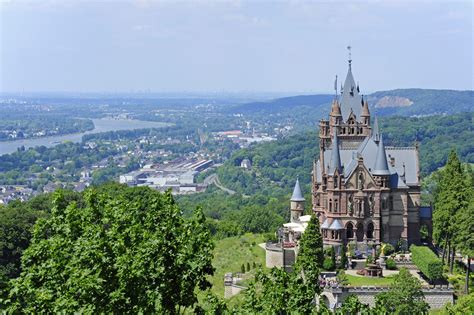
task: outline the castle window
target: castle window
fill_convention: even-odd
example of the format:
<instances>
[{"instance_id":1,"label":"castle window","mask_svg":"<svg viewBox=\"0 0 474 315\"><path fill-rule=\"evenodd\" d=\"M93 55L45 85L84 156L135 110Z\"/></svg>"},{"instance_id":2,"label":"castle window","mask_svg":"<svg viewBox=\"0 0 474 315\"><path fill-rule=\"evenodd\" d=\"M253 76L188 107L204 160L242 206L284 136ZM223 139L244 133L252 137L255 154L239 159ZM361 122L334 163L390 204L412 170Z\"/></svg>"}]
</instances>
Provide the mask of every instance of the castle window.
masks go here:
<instances>
[{"instance_id":1,"label":"castle window","mask_svg":"<svg viewBox=\"0 0 474 315\"><path fill-rule=\"evenodd\" d=\"M367 227L367 238L372 240L374 231L374 227L373 223L369 223Z\"/></svg>"},{"instance_id":2,"label":"castle window","mask_svg":"<svg viewBox=\"0 0 474 315\"><path fill-rule=\"evenodd\" d=\"M337 205L339 205L337 200L335 200L335 207L334 208L335 212L338 212L339 210L339 206Z\"/></svg>"},{"instance_id":3,"label":"castle window","mask_svg":"<svg viewBox=\"0 0 474 315\"><path fill-rule=\"evenodd\" d=\"M332 212L332 199L330 199L329 202L329 212Z\"/></svg>"},{"instance_id":4,"label":"castle window","mask_svg":"<svg viewBox=\"0 0 474 315\"><path fill-rule=\"evenodd\" d=\"M338 188L338 177L337 174L334 178L334 188Z\"/></svg>"},{"instance_id":5,"label":"castle window","mask_svg":"<svg viewBox=\"0 0 474 315\"><path fill-rule=\"evenodd\" d=\"M347 225L346 230L346 239L348 239L348 240L353 238L354 236L354 230L353 225L350 221Z\"/></svg>"},{"instance_id":6,"label":"castle window","mask_svg":"<svg viewBox=\"0 0 474 315\"><path fill-rule=\"evenodd\" d=\"M394 205L393 198L393 196L390 196L389 199L389 203L390 209L393 209Z\"/></svg>"}]
</instances>

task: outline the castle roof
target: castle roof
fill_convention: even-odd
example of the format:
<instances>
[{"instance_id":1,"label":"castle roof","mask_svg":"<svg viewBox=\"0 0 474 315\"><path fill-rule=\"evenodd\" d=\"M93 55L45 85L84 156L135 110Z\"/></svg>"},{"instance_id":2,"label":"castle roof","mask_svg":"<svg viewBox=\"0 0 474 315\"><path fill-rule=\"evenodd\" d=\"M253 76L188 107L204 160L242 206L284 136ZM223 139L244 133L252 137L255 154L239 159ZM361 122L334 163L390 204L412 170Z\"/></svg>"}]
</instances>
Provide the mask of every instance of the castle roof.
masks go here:
<instances>
[{"instance_id":1,"label":"castle roof","mask_svg":"<svg viewBox=\"0 0 474 315\"><path fill-rule=\"evenodd\" d=\"M381 134L380 139L380 140L377 147L377 152L374 166L372 172L373 175L390 175L390 171L389 171L386 153L382 135Z\"/></svg>"},{"instance_id":2,"label":"castle roof","mask_svg":"<svg viewBox=\"0 0 474 315\"><path fill-rule=\"evenodd\" d=\"M351 60L349 60L349 66L348 71L343 88L340 102L341 106L342 119L346 122L349 117L351 110L355 115L358 121L360 119L362 107L362 98L359 92L359 88L356 84L352 73L351 64Z\"/></svg>"},{"instance_id":3,"label":"castle roof","mask_svg":"<svg viewBox=\"0 0 474 315\"><path fill-rule=\"evenodd\" d=\"M329 228L331 230L340 230L344 229L342 222L338 219L334 219L332 223Z\"/></svg>"},{"instance_id":4,"label":"castle roof","mask_svg":"<svg viewBox=\"0 0 474 315\"><path fill-rule=\"evenodd\" d=\"M385 147L386 161L394 160L394 167L388 162L388 169L390 173L390 186L395 187L404 188L408 185L419 185L417 173L419 166L415 147L402 147L398 148L392 147ZM364 141L356 148L352 147L340 147L339 152L341 161L344 166L344 178L350 177L353 172L357 167L358 163L358 157L361 156L367 169L371 172L376 164L376 160L378 145L373 137L366 137ZM329 165L332 150L328 150L324 152L325 170ZM400 177L405 173L405 181Z\"/></svg>"},{"instance_id":5,"label":"castle roof","mask_svg":"<svg viewBox=\"0 0 474 315\"><path fill-rule=\"evenodd\" d=\"M332 174L337 170L338 170L340 174L342 171L342 166L340 157L339 146L338 137L335 131L333 138L331 153L331 157L329 165L329 173Z\"/></svg>"},{"instance_id":6,"label":"castle roof","mask_svg":"<svg viewBox=\"0 0 474 315\"><path fill-rule=\"evenodd\" d=\"M292 196L290 200L293 201L297 201L297 202L301 201L305 201L305 197L304 199L300 186L299 181L299 179L297 179L295 184Z\"/></svg>"}]
</instances>

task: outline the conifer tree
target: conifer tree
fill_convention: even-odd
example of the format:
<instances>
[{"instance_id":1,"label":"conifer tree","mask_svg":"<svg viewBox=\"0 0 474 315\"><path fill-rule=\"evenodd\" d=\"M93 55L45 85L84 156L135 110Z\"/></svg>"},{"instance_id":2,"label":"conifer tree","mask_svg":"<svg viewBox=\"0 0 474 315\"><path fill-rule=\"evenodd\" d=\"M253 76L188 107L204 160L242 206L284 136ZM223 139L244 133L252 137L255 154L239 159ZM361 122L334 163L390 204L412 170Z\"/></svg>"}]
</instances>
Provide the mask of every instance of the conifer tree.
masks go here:
<instances>
[{"instance_id":1,"label":"conifer tree","mask_svg":"<svg viewBox=\"0 0 474 315\"><path fill-rule=\"evenodd\" d=\"M443 244L444 248L448 248L448 261L450 261L450 271L452 272L454 261L454 254L456 250L456 234L459 230L456 225L457 223L455 219L457 217L460 210L467 206L467 192L461 164L454 149L450 154L445 168L440 179L438 192L435 198L435 210L433 216L433 231L434 237L438 245Z\"/></svg>"},{"instance_id":2,"label":"conifer tree","mask_svg":"<svg viewBox=\"0 0 474 315\"><path fill-rule=\"evenodd\" d=\"M471 264L470 266L470 260L474 255L474 226L472 223L472 218L474 218L474 181L469 171L467 171L465 182L466 188L465 192L467 201L459 211L454 219L456 223L457 230L455 242L456 247L467 260L465 287L465 293L469 295L469 281Z\"/></svg>"},{"instance_id":3,"label":"conifer tree","mask_svg":"<svg viewBox=\"0 0 474 315\"><path fill-rule=\"evenodd\" d=\"M299 243L299 251L294 269L304 275L304 280L311 285L311 288L313 295L318 294L320 290L319 285L319 278L320 270L322 267L324 259L323 240L320 232L319 219L313 214L303 234Z\"/></svg>"},{"instance_id":4,"label":"conifer tree","mask_svg":"<svg viewBox=\"0 0 474 315\"><path fill-rule=\"evenodd\" d=\"M344 244L341 248L341 254L339 266L339 269L346 269L348 261L347 254L347 246L345 245Z\"/></svg>"}]
</instances>

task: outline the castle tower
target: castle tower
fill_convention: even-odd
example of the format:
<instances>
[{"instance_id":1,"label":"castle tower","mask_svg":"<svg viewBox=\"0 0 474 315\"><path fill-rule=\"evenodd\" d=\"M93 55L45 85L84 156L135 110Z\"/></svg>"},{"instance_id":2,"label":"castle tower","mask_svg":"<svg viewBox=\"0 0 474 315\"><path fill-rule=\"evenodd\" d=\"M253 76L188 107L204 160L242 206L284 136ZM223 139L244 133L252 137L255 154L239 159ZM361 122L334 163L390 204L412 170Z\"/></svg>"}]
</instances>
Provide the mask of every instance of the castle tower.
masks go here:
<instances>
[{"instance_id":1,"label":"castle tower","mask_svg":"<svg viewBox=\"0 0 474 315\"><path fill-rule=\"evenodd\" d=\"M300 217L303 215L305 198L304 198L300 187L299 180L297 178L294 188L292 196L290 200L291 220L291 222L298 222Z\"/></svg>"},{"instance_id":2,"label":"castle tower","mask_svg":"<svg viewBox=\"0 0 474 315\"><path fill-rule=\"evenodd\" d=\"M352 71L352 61L349 57L348 71L341 94L332 102L329 117L319 121L319 156L314 161L312 175L312 210L319 219L325 246L338 246L351 242L364 249L367 244L377 245L383 242L395 244L401 239L409 243L419 243L419 218L420 196L419 161L416 148L408 147L385 147L376 116L371 128L372 119L367 98L361 95L359 86L354 79Z\"/></svg>"}]
</instances>

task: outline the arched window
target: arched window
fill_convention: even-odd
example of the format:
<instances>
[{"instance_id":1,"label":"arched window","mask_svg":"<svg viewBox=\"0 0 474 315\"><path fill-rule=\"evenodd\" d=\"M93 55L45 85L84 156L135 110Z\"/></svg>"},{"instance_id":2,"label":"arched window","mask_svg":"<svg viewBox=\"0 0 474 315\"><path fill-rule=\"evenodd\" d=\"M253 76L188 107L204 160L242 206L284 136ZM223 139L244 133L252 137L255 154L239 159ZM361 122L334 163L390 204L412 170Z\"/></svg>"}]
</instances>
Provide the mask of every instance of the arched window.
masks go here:
<instances>
[{"instance_id":1,"label":"arched window","mask_svg":"<svg viewBox=\"0 0 474 315\"><path fill-rule=\"evenodd\" d=\"M335 202L334 211L337 212L339 211L339 206L337 198L334 202Z\"/></svg>"},{"instance_id":2,"label":"arched window","mask_svg":"<svg viewBox=\"0 0 474 315\"><path fill-rule=\"evenodd\" d=\"M374 237L373 233L374 235L374 227L373 223L369 223L367 227L367 237L368 239L372 239Z\"/></svg>"},{"instance_id":3,"label":"arched window","mask_svg":"<svg viewBox=\"0 0 474 315\"><path fill-rule=\"evenodd\" d=\"M346 239L349 239L347 240L354 238L354 231L353 224L350 222L349 222L346 227Z\"/></svg>"},{"instance_id":4,"label":"arched window","mask_svg":"<svg viewBox=\"0 0 474 315\"><path fill-rule=\"evenodd\" d=\"M329 202L329 212L332 212L332 199L330 199Z\"/></svg>"},{"instance_id":5,"label":"arched window","mask_svg":"<svg viewBox=\"0 0 474 315\"><path fill-rule=\"evenodd\" d=\"M358 225L357 223L357 227L356 234L357 240L358 242L362 242L364 237L364 229L362 224L360 222Z\"/></svg>"},{"instance_id":6,"label":"arched window","mask_svg":"<svg viewBox=\"0 0 474 315\"><path fill-rule=\"evenodd\" d=\"M334 177L334 188L338 188L338 181L339 179L337 175L335 176Z\"/></svg>"}]
</instances>

